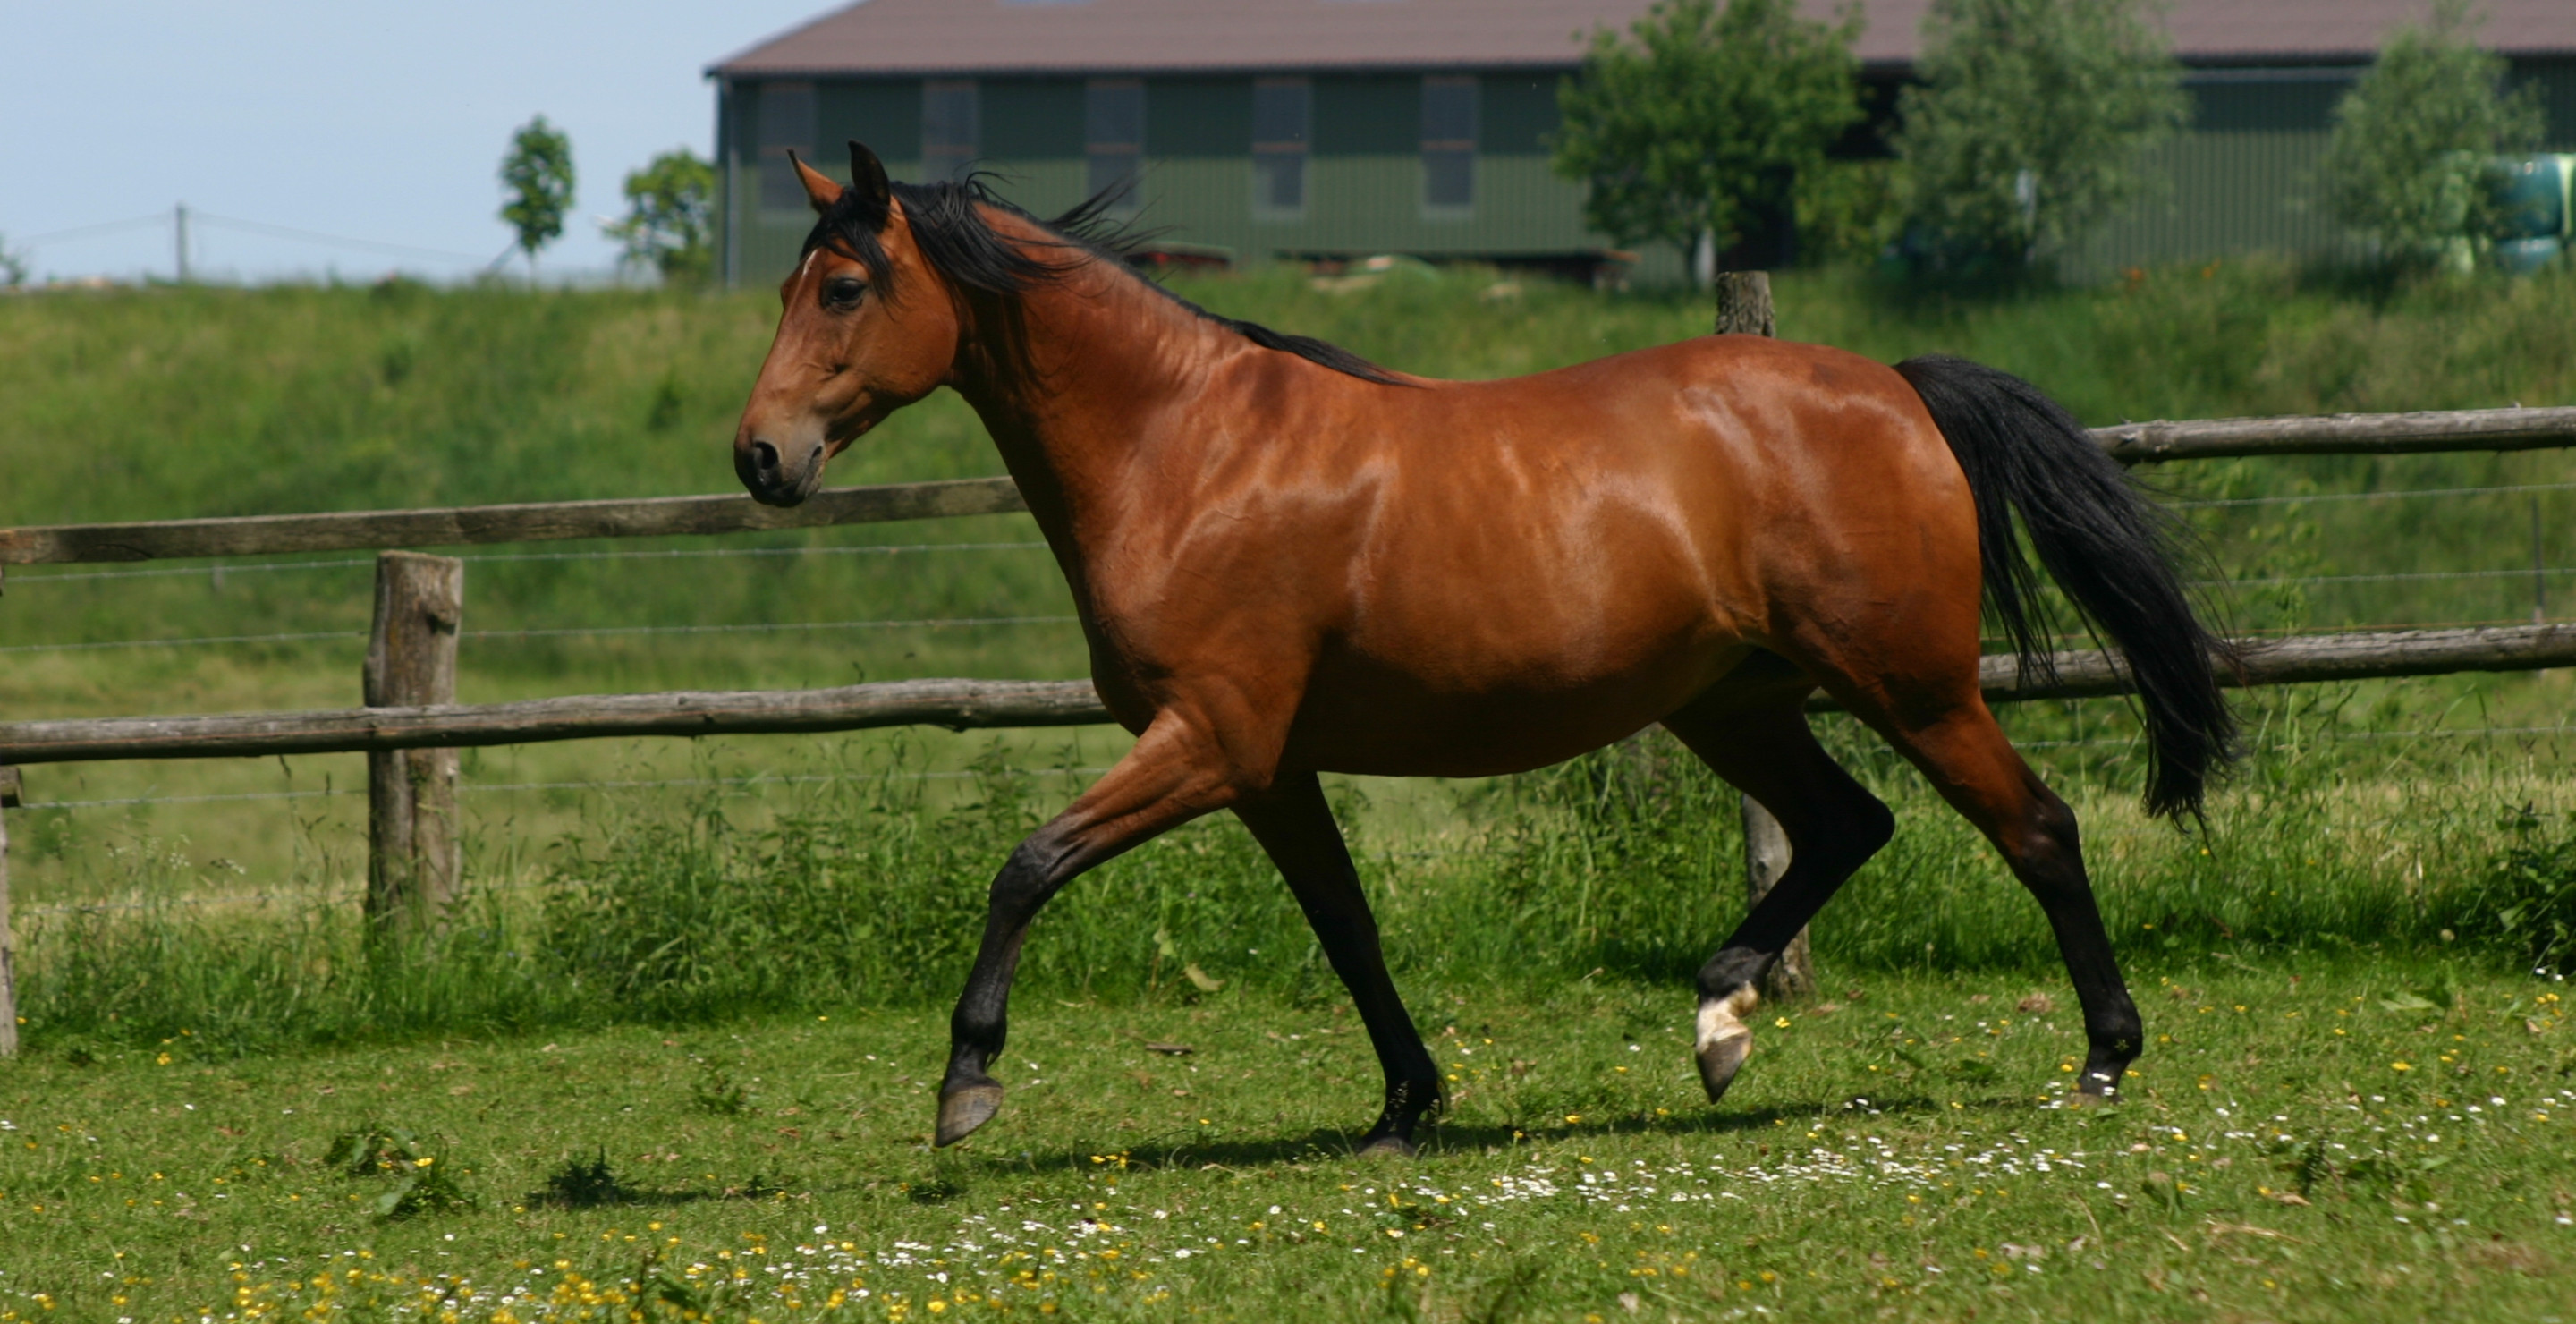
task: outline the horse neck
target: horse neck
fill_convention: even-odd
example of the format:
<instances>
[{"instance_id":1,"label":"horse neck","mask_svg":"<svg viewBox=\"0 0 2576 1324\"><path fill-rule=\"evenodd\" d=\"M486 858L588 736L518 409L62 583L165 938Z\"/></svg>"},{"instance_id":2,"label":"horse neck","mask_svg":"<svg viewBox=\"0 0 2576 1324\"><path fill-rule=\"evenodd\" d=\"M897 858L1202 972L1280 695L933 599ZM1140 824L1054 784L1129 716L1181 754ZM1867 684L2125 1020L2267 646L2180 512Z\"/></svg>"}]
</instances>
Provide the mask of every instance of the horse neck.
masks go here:
<instances>
[{"instance_id":1,"label":"horse neck","mask_svg":"<svg viewBox=\"0 0 2576 1324\"><path fill-rule=\"evenodd\" d=\"M1178 456L1140 453L1145 438L1169 436L1152 421L1205 389L1211 368L1243 347L1239 340L1107 260L1085 254L1060 280L1038 283L1016 297L1016 314L988 300L974 311L954 384L985 423L1014 479L1061 556L1081 535L1117 518L1135 465L1173 463Z\"/></svg>"}]
</instances>

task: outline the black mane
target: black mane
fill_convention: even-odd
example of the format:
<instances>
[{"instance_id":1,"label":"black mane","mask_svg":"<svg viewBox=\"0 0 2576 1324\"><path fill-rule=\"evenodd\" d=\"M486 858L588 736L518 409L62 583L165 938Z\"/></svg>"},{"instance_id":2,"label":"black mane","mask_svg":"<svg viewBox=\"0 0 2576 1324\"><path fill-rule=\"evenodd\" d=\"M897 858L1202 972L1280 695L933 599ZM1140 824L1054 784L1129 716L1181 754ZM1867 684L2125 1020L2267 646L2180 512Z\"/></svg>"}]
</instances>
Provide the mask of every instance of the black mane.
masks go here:
<instances>
[{"instance_id":1,"label":"black mane","mask_svg":"<svg viewBox=\"0 0 2576 1324\"><path fill-rule=\"evenodd\" d=\"M891 193L902 206L914 240L928 262L950 282L972 293L1009 300L1033 287L1063 279L1087 256L1115 263L1124 271L1128 252L1149 239L1109 220L1105 214L1123 190L1105 190L1052 220L1041 220L996 195L980 172L963 180L920 184L892 182ZM1232 331L1262 348L1288 353L1353 377L1384 384L1402 384L1392 374L1356 354L1330 343L1215 314L1147 279L1139 282L1197 316ZM818 220L804 241L800 256L829 245L860 262L880 288L892 281L892 268L857 189L849 189ZM1046 246L1062 249L1064 257L1037 254L1007 240L990 225L981 209L991 207L1031 220L1053 236Z\"/></svg>"}]
</instances>

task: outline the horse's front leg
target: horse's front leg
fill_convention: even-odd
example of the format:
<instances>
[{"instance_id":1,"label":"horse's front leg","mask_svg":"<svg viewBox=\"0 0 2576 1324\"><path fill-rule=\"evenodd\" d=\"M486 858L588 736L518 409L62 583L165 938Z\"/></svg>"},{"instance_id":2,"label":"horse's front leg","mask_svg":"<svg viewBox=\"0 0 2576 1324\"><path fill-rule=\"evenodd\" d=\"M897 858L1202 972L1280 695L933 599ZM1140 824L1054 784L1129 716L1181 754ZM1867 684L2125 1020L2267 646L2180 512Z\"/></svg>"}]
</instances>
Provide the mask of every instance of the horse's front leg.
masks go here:
<instances>
[{"instance_id":1,"label":"horse's front leg","mask_svg":"<svg viewBox=\"0 0 2576 1324\"><path fill-rule=\"evenodd\" d=\"M935 1144L944 1148L971 1134L999 1111L1004 1088L987 1073L1006 1045L1008 995L1028 927L1048 899L1080 873L1189 820L1234 802L1238 780L1195 722L1167 711L1153 722L1126 756L1066 810L1019 845L991 885L987 923L968 983L952 1015L952 1052L940 1089Z\"/></svg>"}]
</instances>

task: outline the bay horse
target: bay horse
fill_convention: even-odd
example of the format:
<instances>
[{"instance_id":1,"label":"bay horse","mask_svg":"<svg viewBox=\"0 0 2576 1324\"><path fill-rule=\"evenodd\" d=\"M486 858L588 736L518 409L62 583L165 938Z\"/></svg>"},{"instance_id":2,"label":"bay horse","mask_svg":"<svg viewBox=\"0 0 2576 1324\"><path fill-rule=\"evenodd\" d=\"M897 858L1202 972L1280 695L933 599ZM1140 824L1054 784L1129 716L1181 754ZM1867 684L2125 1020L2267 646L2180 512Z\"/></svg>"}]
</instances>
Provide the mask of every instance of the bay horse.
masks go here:
<instances>
[{"instance_id":1,"label":"bay horse","mask_svg":"<svg viewBox=\"0 0 2576 1324\"><path fill-rule=\"evenodd\" d=\"M1276 863L1357 1007L1384 1072L1384 1102L1360 1152L1412 1154L1417 1123L1442 1102L1441 1077L1390 981L1369 907L1317 774L1482 777L1548 766L1659 724L1783 824L1793 864L1699 972L1694 1059L1708 1098L1721 1097L1749 1055L1757 982L1788 941L1893 833L1893 815L1821 749L1802 712L1820 688L1885 739L1990 840L2047 914L2081 1004L2088 1050L2076 1098L2113 1097L2143 1037L2087 880L2074 816L2011 747L1979 693L1980 601L1990 604L2027 668L2044 666L2046 614L2012 521L2017 512L2039 561L2128 664L2149 732L2148 807L2165 816L2193 815L2234 731L2213 670L2224 648L2195 617L2163 542L2165 525L2066 411L2017 378L1952 357L1921 357L1890 367L1835 349L1738 335L1706 337L1511 380L1451 383L1389 371L1335 346L1211 314L1130 272L1100 233L1095 202L1044 224L970 181L899 185L854 141L849 186L794 161L818 219L781 291L784 313L733 440L736 473L758 501L791 506L816 491L828 460L900 407L946 385L978 413L1069 582L1101 700L1136 741L1112 769L1016 848L992 884L980 949L953 1015L934 1143L954 1145L997 1114L1008 992L1028 927L1050 897L1083 872L1199 815L1232 810Z\"/></svg>"}]
</instances>

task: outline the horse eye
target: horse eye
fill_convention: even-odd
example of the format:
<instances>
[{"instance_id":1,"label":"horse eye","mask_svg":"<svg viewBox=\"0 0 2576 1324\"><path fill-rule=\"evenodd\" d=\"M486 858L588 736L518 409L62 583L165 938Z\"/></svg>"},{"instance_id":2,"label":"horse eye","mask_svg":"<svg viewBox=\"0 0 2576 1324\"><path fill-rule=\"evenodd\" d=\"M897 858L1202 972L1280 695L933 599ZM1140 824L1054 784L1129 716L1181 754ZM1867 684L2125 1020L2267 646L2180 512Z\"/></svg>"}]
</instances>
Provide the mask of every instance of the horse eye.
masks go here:
<instances>
[{"instance_id":1,"label":"horse eye","mask_svg":"<svg viewBox=\"0 0 2576 1324\"><path fill-rule=\"evenodd\" d=\"M866 283L855 278L843 277L827 281L823 290L825 302L830 306L843 309L854 307L863 296L867 288Z\"/></svg>"}]
</instances>

